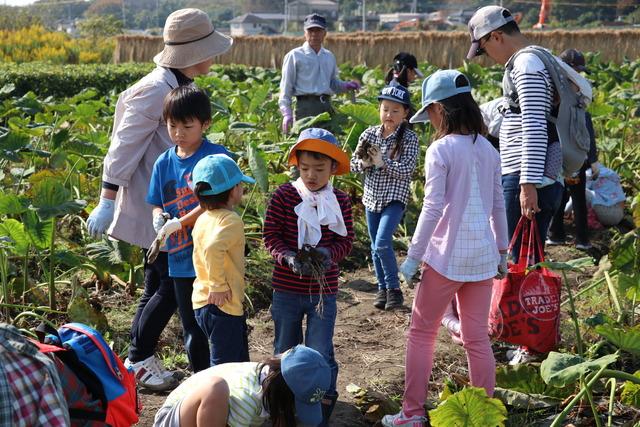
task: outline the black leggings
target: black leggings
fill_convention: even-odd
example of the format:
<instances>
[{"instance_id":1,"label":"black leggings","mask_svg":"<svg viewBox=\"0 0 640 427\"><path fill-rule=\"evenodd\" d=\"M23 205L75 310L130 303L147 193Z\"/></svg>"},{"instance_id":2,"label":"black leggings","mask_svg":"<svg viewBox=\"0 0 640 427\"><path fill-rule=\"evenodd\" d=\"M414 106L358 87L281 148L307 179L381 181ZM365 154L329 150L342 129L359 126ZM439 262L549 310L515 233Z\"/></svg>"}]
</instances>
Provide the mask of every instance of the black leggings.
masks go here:
<instances>
[{"instance_id":1,"label":"black leggings","mask_svg":"<svg viewBox=\"0 0 640 427\"><path fill-rule=\"evenodd\" d=\"M145 287L132 323L131 332L131 342L128 357L131 362L139 362L153 355L155 351L160 336L177 307L173 281L168 274L168 256L166 252L160 252L154 263L148 264L145 256L144 271L144 279Z\"/></svg>"},{"instance_id":2,"label":"black leggings","mask_svg":"<svg viewBox=\"0 0 640 427\"><path fill-rule=\"evenodd\" d=\"M576 237L576 244L589 244L589 238L587 218L587 211L585 191L586 181L586 166L579 171L579 183L572 185L566 185L565 188L561 205L552 219L549 231L549 237L553 239L564 240L566 236L563 223L565 206L571 196L574 216L574 222Z\"/></svg>"}]
</instances>

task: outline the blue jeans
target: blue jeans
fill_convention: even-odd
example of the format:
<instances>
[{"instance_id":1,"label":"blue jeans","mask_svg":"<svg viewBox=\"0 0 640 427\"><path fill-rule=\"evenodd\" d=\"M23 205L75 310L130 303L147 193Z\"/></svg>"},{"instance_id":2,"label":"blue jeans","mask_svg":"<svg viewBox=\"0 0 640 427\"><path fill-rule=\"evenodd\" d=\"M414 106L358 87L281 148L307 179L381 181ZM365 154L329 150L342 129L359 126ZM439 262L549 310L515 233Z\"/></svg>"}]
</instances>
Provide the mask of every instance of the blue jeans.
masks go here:
<instances>
[{"instance_id":1,"label":"blue jeans","mask_svg":"<svg viewBox=\"0 0 640 427\"><path fill-rule=\"evenodd\" d=\"M234 362L249 362L248 339L248 332L245 315L238 316L229 314L222 311L215 305L209 304L194 310L197 323L198 323L208 338L211 346L210 351L210 365L213 366L220 364Z\"/></svg>"},{"instance_id":2,"label":"blue jeans","mask_svg":"<svg viewBox=\"0 0 640 427\"><path fill-rule=\"evenodd\" d=\"M297 345L302 343L322 354L328 363L332 373L332 380L327 394L336 393L336 386L338 371L338 366L334 356L333 337L337 312L336 295L323 295L323 307L321 315L316 310L319 300L319 295L312 295L298 294L279 291L274 291L271 312L275 330L274 347L274 354L280 354ZM302 323L306 314L306 330L303 342Z\"/></svg>"},{"instance_id":3,"label":"blue jeans","mask_svg":"<svg viewBox=\"0 0 640 427\"><path fill-rule=\"evenodd\" d=\"M372 257L375 271L378 282L378 289L382 290L387 289L399 289L400 285L398 275L398 267L393 246L393 235L401 220L405 208L404 204L398 201L392 201L380 212L373 212L366 209L366 217L371 243Z\"/></svg>"},{"instance_id":4,"label":"blue jeans","mask_svg":"<svg viewBox=\"0 0 640 427\"><path fill-rule=\"evenodd\" d=\"M558 181L553 184L537 189L538 203L540 210L535 216L543 249L545 243L548 229L550 222L561 203L564 188ZM509 239L511 239L521 216L520 197L520 174L509 174L502 176L503 193L504 195ZM511 256L514 261L517 261L520 249L520 238L518 238L511 252Z\"/></svg>"}]
</instances>

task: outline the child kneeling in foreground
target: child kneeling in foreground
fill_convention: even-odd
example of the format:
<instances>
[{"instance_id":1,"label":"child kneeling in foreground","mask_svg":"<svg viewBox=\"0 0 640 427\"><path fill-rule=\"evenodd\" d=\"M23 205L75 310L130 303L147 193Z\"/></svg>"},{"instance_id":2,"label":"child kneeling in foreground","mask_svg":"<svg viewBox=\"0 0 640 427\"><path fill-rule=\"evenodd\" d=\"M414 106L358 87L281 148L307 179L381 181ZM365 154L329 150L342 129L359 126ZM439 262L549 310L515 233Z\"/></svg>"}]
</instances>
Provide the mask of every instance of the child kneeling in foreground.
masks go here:
<instances>
[{"instance_id":1,"label":"child kneeling in foreground","mask_svg":"<svg viewBox=\"0 0 640 427\"><path fill-rule=\"evenodd\" d=\"M321 426L326 426L338 396L336 389L338 366L334 356L333 338L337 311L336 295L338 290L339 262L346 257L351 250L354 237L350 200L347 194L331 186L330 176L349 173L349 159L334 136L324 129L312 128L302 131L289 156L289 164L299 166L300 178L294 182L281 185L275 190L267 208L263 233L265 246L275 260L272 280L273 296L271 312L274 323L274 354L280 353L301 342L324 355L332 371L332 382L323 401L323 421ZM303 340L303 321L306 316L306 329Z\"/></svg>"},{"instance_id":2,"label":"child kneeling in foreground","mask_svg":"<svg viewBox=\"0 0 640 427\"><path fill-rule=\"evenodd\" d=\"M415 295L407 341L405 368L405 386L402 409L398 414L385 416L382 421L383 426L422 427L427 421L424 408L433 361L435 342L441 319L452 299L456 297L460 320L462 344L467 354L471 384L476 387L483 387L489 396L493 394L495 383L495 363L487 329L493 277L503 277L507 271L507 230L499 154L483 136L485 129L480 109L471 95L471 86L466 76L455 70L436 71L422 83L422 109L410 120L414 122L429 120L436 131L436 139L427 150L425 164L425 195L422 209L406 260L399 269L406 279L412 277L423 264L422 278Z\"/></svg>"},{"instance_id":3,"label":"child kneeling in foreground","mask_svg":"<svg viewBox=\"0 0 640 427\"><path fill-rule=\"evenodd\" d=\"M262 363L253 362L229 363L213 366L190 377L169 395L155 417L154 427L193 427L197 426L218 427L246 427L259 425L269 418L273 426L296 427L296 415L300 422L306 425L318 425L322 419L321 401L331 382L331 371L323 356L316 351L302 345L298 345L279 356L266 358Z\"/></svg>"}]
</instances>

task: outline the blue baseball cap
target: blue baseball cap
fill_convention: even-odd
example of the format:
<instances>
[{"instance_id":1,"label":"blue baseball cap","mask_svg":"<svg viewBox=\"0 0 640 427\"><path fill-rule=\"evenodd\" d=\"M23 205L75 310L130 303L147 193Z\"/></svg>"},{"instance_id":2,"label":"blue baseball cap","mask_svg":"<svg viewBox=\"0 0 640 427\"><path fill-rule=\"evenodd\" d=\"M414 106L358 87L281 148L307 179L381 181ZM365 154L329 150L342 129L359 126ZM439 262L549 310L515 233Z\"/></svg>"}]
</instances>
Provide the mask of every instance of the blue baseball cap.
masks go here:
<instances>
[{"instance_id":1,"label":"blue baseball cap","mask_svg":"<svg viewBox=\"0 0 640 427\"><path fill-rule=\"evenodd\" d=\"M377 98L379 101L384 100L388 100L402 104L410 107L410 94L406 87L400 85L397 81L393 80L381 90L380 94Z\"/></svg>"},{"instance_id":2,"label":"blue baseball cap","mask_svg":"<svg viewBox=\"0 0 640 427\"><path fill-rule=\"evenodd\" d=\"M294 395L297 418L304 424L315 426L322 422L322 415L321 402L331 383L331 369L323 356L317 351L302 345L297 345L283 354L281 361L281 371L284 379Z\"/></svg>"},{"instance_id":3,"label":"blue baseball cap","mask_svg":"<svg viewBox=\"0 0 640 427\"><path fill-rule=\"evenodd\" d=\"M462 93L471 93L471 86L469 80L464 74L456 70L449 69L447 70L439 70L432 74L423 81L422 86L422 108L417 111L415 115L410 118L410 123L423 123L429 121L426 110L428 106L435 102L443 100ZM464 79L457 80L461 75Z\"/></svg>"},{"instance_id":4,"label":"blue baseball cap","mask_svg":"<svg viewBox=\"0 0 640 427\"><path fill-rule=\"evenodd\" d=\"M193 189L199 182L204 182L210 184L211 190L200 191L200 195L216 195L231 189L239 183L244 182L252 184L256 182L254 179L243 174L234 160L224 154L213 154L205 157L198 161L192 172L192 183Z\"/></svg>"},{"instance_id":5,"label":"blue baseball cap","mask_svg":"<svg viewBox=\"0 0 640 427\"><path fill-rule=\"evenodd\" d=\"M325 155L336 161L337 165L335 174L338 175L349 173L350 169L350 164L349 157L345 151L341 149L339 142L331 132L321 128L307 128L300 133L296 143L291 149L288 160L289 164L297 166L298 162L296 154L298 150L317 152Z\"/></svg>"}]
</instances>

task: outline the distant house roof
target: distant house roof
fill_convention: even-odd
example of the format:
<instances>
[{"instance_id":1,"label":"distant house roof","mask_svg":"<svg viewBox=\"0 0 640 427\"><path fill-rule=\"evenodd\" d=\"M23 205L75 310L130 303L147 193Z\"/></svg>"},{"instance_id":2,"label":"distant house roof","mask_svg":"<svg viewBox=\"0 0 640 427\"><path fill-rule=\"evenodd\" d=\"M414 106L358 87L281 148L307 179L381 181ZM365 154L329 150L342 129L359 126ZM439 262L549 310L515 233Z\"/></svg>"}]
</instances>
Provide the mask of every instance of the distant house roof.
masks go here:
<instances>
[{"instance_id":1,"label":"distant house roof","mask_svg":"<svg viewBox=\"0 0 640 427\"><path fill-rule=\"evenodd\" d=\"M333 6L338 7L338 3L330 0L297 0L292 2L291 3L290 1L289 6L300 4L303 4L311 6L323 6L328 7Z\"/></svg>"},{"instance_id":2,"label":"distant house roof","mask_svg":"<svg viewBox=\"0 0 640 427\"><path fill-rule=\"evenodd\" d=\"M269 20L274 21L282 20L282 22L285 18L285 14L279 13L256 13L252 14L254 15L265 20Z\"/></svg>"},{"instance_id":3,"label":"distant house roof","mask_svg":"<svg viewBox=\"0 0 640 427\"><path fill-rule=\"evenodd\" d=\"M264 19L256 15L251 13L247 13L236 17L229 21L230 24L253 23L265 23Z\"/></svg>"}]
</instances>

